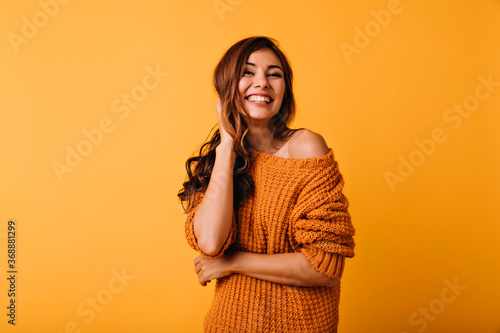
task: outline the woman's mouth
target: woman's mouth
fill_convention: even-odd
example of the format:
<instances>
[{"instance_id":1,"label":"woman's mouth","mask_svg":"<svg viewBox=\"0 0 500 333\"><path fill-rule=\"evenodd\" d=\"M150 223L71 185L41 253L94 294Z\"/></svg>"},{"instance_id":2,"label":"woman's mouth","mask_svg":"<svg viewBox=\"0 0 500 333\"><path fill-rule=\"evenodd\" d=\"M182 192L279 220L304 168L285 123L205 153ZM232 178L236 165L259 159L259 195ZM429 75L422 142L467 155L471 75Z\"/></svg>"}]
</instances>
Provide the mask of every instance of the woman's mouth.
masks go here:
<instances>
[{"instance_id":1,"label":"woman's mouth","mask_svg":"<svg viewBox=\"0 0 500 333\"><path fill-rule=\"evenodd\" d=\"M260 106L265 106L273 102L272 98L271 98L267 96L251 95L245 98L248 102Z\"/></svg>"}]
</instances>

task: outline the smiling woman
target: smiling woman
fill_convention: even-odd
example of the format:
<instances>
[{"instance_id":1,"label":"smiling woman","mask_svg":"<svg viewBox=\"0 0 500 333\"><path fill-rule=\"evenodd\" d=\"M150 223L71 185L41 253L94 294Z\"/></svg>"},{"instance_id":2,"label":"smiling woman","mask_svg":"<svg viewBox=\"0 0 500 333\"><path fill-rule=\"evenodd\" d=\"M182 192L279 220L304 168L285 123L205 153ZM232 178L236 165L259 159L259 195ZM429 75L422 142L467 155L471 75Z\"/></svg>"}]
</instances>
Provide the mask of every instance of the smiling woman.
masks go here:
<instances>
[{"instance_id":1,"label":"smiling woman","mask_svg":"<svg viewBox=\"0 0 500 333\"><path fill-rule=\"evenodd\" d=\"M209 142L202 145L198 155L188 159L186 163L188 178L178 196L184 202L188 202L185 228L187 241L191 247L201 254L193 260L200 284L204 286L214 278L216 282L214 299L204 321L204 332L337 332L340 281L344 268L345 257L354 257L354 230L348 210L348 201L342 192L344 182L333 153L321 135L304 128L292 129L288 127L295 114L295 103L292 88L292 71L287 59L274 40L266 37L251 37L236 43L224 55L214 71L214 82L219 98L217 103L218 129Z\"/></svg>"}]
</instances>

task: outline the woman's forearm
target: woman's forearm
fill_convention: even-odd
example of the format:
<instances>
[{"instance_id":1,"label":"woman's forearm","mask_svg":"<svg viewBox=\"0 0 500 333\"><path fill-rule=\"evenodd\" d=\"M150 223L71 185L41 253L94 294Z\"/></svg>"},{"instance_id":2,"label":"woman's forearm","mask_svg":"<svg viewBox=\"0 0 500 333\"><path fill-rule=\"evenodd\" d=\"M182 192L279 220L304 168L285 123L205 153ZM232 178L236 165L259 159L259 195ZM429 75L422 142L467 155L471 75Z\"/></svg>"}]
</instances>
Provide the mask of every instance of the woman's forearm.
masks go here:
<instances>
[{"instance_id":1,"label":"woman's forearm","mask_svg":"<svg viewBox=\"0 0 500 333\"><path fill-rule=\"evenodd\" d=\"M200 250L209 255L216 255L220 250L228 237L231 227L233 211L233 171L236 155L232 148L232 143L227 141L227 144L221 144L216 149L216 157L210 181L207 190L194 215L194 233L198 243Z\"/></svg>"},{"instance_id":2,"label":"woman's forearm","mask_svg":"<svg viewBox=\"0 0 500 333\"><path fill-rule=\"evenodd\" d=\"M333 287L338 281L338 279L331 278L315 270L309 263L304 255L300 252L272 254L262 254L240 251L236 251L231 258L231 272L238 273L273 282L290 285L299 286L326 286Z\"/></svg>"}]
</instances>

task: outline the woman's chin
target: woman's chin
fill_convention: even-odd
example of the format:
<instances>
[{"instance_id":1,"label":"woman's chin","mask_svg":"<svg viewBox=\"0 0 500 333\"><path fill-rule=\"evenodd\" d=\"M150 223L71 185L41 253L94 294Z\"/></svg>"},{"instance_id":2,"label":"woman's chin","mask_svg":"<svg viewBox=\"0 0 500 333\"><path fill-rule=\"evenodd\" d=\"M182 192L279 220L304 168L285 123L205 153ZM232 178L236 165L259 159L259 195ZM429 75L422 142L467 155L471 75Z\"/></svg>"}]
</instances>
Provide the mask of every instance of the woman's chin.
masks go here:
<instances>
[{"instance_id":1,"label":"woman's chin","mask_svg":"<svg viewBox=\"0 0 500 333\"><path fill-rule=\"evenodd\" d=\"M272 118L277 112L273 110L266 109L262 108L253 108L249 107L251 108L245 108L246 111L252 120L264 120Z\"/></svg>"},{"instance_id":2,"label":"woman's chin","mask_svg":"<svg viewBox=\"0 0 500 333\"><path fill-rule=\"evenodd\" d=\"M258 114L250 112L250 118L253 123L266 122L271 121L269 120L273 117L268 115L262 114Z\"/></svg>"}]
</instances>

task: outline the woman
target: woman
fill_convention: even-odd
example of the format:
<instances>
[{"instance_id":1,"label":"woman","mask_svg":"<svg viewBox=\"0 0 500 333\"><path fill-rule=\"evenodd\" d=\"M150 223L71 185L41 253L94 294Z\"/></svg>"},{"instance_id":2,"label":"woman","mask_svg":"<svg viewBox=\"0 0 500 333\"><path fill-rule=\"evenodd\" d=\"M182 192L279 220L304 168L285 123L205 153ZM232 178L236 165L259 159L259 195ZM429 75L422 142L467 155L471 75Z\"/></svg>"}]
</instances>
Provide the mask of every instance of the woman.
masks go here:
<instances>
[{"instance_id":1,"label":"woman","mask_svg":"<svg viewBox=\"0 0 500 333\"><path fill-rule=\"evenodd\" d=\"M204 286L212 280L216 280L214 299L204 321L204 332L337 332L340 282L344 267L345 258L354 256L354 231L348 211L348 201L342 192L344 182L333 153L321 135L306 129L292 129L288 127L295 115L295 103L292 88L292 70L286 57L273 39L259 36L243 39L228 49L215 69L214 84L219 97L217 104L218 128L212 138L201 147L199 154L186 162L188 178L178 196L183 202L187 202L186 237L191 247L201 254L193 261L200 284Z\"/></svg>"}]
</instances>

